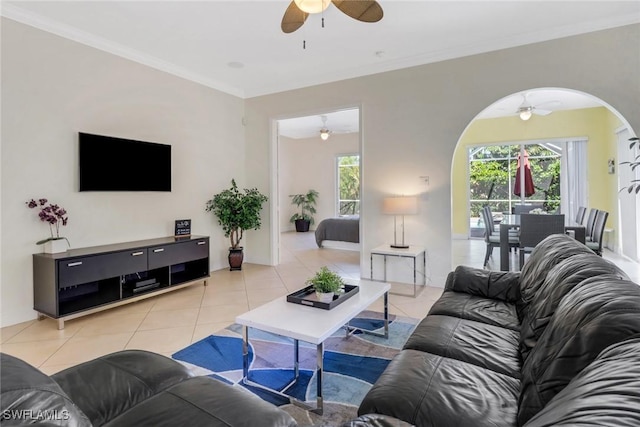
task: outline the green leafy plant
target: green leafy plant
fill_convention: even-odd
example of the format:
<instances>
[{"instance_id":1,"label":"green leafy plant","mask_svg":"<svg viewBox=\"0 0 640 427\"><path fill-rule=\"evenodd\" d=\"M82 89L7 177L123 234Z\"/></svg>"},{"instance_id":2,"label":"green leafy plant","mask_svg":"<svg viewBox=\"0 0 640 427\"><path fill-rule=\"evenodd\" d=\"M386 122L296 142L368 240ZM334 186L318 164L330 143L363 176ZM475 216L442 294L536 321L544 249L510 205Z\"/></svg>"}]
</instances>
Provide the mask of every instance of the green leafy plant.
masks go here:
<instances>
[{"instance_id":1,"label":"green leafy plant","mask_svg":"<svg viewBox=\"0 0 640 427\"><path fill-rule=\"evenodd\" d=\"M627 190L628 193L631 193L635 191L636 194L640 194L640 179L632 179L629 186L623 188L619 191ZM640 154L635 157L633 161L625 161L620 163L620 165L628 164L632 172L638 167L640 166ZM635 145L640 146L639 137L633 137L629 139L629 143L630 141L629 149L633 150Z\"/></svg>"},{"instance_id":2,"label":"green leafy plant","mask_svg":"<svg viewBox=\"0 0 640 427\"><path fill-rule=\"evenodd\" d=\"M296 212L295 214L291 216L290 220L291 224L300 219L309 221L311 225L314 223L314 219L312 215L316 213L315 207L319 193L315 190L311 189L305 194L298 194L290 195L293 204L300 208L300 212Z\"/></svg>"},{"instance_id":3,"label":"green leafy plant","mask_svg":"<svg viewBox=\"0 0 640 427\"><path fill-rule=\"evenodd\" d=\"M321 293L338 292L344 285L342 278L336 273L330 270L324 265L314 276L306 281L306 285L311 285L317 292Z\"/></svg>"},{"instance_id":4,"label":"green leafy plant","mask_svg":"<svg viewBox=\"0 0 640 427\"><path fill-rule=\"evenodd\" d=\"M231 180L231 188L225 190L213 196L206 204L206 211L211 212L218 218L218 222L222 227L226 237L229 237L230 243L232 249L237 249L243 236L243 231L252 229L256 230L261 227L261 222L260 213L263 203L269 199L255 188L239 190L234 179Z\"/></svg>"}]
</instances>

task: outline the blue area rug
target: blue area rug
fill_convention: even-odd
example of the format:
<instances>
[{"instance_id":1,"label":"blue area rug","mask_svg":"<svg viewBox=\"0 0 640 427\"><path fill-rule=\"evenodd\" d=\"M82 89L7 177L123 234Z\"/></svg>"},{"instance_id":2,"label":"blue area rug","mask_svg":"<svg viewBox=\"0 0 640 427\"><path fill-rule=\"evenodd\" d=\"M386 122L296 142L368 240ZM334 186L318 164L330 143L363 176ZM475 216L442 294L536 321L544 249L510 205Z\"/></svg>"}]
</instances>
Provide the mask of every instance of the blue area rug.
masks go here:
<instances>
[{"instance_id":1,"label":"blue area rug","mask_svg":"<svg viewBox=\"0 0 640 427\"><path fill-rule=\"evenodd\" d=\"M416 326L418 319L390 316L389 339L357 332L346 339L344 330L340 330L325 341L323 386L324 402L357 407L365 395L400 349ZM301 342L299 354L300 363L299 378L293 385L288 386L294 377L293 364L293 340L250 328L249 332L250 342L249 356L250 362L249 380L300 400L315 404L316 394L316 346ZM277 406L287 405L290 401L287 397L242 384L242 327L236 324L232 325L173 354L173 358L189 366L196 374L208 375L232 385L243 387ZM383 331L382 313L365 311L352 321L350 325L371 331Z\"/></svg>"}]
</instances>

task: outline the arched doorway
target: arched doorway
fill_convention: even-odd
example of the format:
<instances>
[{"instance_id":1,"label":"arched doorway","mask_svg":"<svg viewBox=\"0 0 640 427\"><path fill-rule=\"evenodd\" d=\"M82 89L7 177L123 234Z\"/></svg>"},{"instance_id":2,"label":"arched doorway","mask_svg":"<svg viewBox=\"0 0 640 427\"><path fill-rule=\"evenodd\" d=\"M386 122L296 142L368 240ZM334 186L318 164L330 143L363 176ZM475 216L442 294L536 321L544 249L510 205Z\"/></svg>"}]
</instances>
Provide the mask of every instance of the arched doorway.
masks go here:
<instances>
[{"instance_id":1,"label":"arched doorway","mask_svg":"<svg viewBox=\"0 0 640 427\"><path fill-rule=\"evenodd\" d=\"M588 94L565 88L538 88L515 93L497 101L478 114L461 135L454 156L452 178L452 233L455 239L474 237L474 207L489 202L501 203L508 208L514 198L522 202L522 197L512 197L516 152L513 147L541 145L547 151L539 158L547 158L554 154L558 155L557 165L571 157L562 148L565 143L584 140L584 160L575 162L585 170L586 182L581 183L585 191L584 205L611 212L607 224L608 234L606 243L609 248L637 260L640 231L635 219L640 213L638 197L618 190L631 178L621 173L620 161L630 154L625 138L635 135L628 123L614 108L602 100ZM560 195L562 213L569 214L575 210L575 189L566 185ZM489 171L493 168L502 175L496 180L503 186L498 191L499 196L496 201L496 185L491 188ZM541 195L547 191L551 181L547 175L547 182L540 181ZM478 165L484 162L493 162L492 166L483 168L473 167L474 160ZM565 174L565 178L574 172L565 166L558 175ZM501 159L490 158L499 152L506 153ZM536 201L540 195L526 200Z\"/></svg>"}]
</instances>

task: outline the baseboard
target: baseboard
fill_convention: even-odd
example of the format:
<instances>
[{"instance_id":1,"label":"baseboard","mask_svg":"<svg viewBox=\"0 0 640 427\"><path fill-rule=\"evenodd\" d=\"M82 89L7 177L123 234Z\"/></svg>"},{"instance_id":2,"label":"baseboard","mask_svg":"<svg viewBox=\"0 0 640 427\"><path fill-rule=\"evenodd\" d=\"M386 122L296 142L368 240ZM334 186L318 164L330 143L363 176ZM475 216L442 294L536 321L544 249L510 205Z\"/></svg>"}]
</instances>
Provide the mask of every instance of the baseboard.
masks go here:
<instances>
[{"instance_id":1,"label":"baseboard","mask_svg":"<svg viewBox=\"0 0 640 427\"><path fill-rule=\"evenodd\" d=\"M453 234L452 237L453 240L468 240L469 238L470 237L466 234Z\"/></svg>"}]
</instances>

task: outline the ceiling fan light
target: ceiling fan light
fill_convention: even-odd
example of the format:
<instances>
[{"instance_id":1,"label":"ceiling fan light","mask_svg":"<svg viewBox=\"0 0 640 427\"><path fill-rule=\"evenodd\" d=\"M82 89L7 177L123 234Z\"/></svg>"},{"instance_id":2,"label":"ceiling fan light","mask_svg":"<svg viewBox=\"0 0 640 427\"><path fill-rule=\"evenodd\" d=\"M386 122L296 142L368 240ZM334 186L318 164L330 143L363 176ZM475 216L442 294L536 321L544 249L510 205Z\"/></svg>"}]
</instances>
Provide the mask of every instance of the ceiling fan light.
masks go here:
<instances>
[{"instance_id":1,"label":"ceiling fan light","mask_svg":"<svg viewBox=\"0 0 640 427\"><path fill-rule=\"evenodd\" d=\"M520 110L519 115L520 119L524 121L526 121L530 119L532 115L532 110L529 106L528 108L524 108Z\"/></svg>"},{"instance_id":2,"label":"ceiling fan light","mask_svg":"<svg viewBox=\"0 0 640 427\"><path fill-rule=\"evenodd\" d=\"M332 0L294 0L297 7L304 12L311 14L315 13L319 13L323 11L328 7Z\"/></svg>"},{"instance_id":3,"label":"ceiling fan light","mask_svg":"<svg viewBox=\"0 0 640 427\"><path fill-rule=\"evenodd\" d=\"M328 130L327 129L323 129L321 130L320 131L320 136L323 141L326 141L329 137L330 134Z\"/></svg>"}]
</instances>

